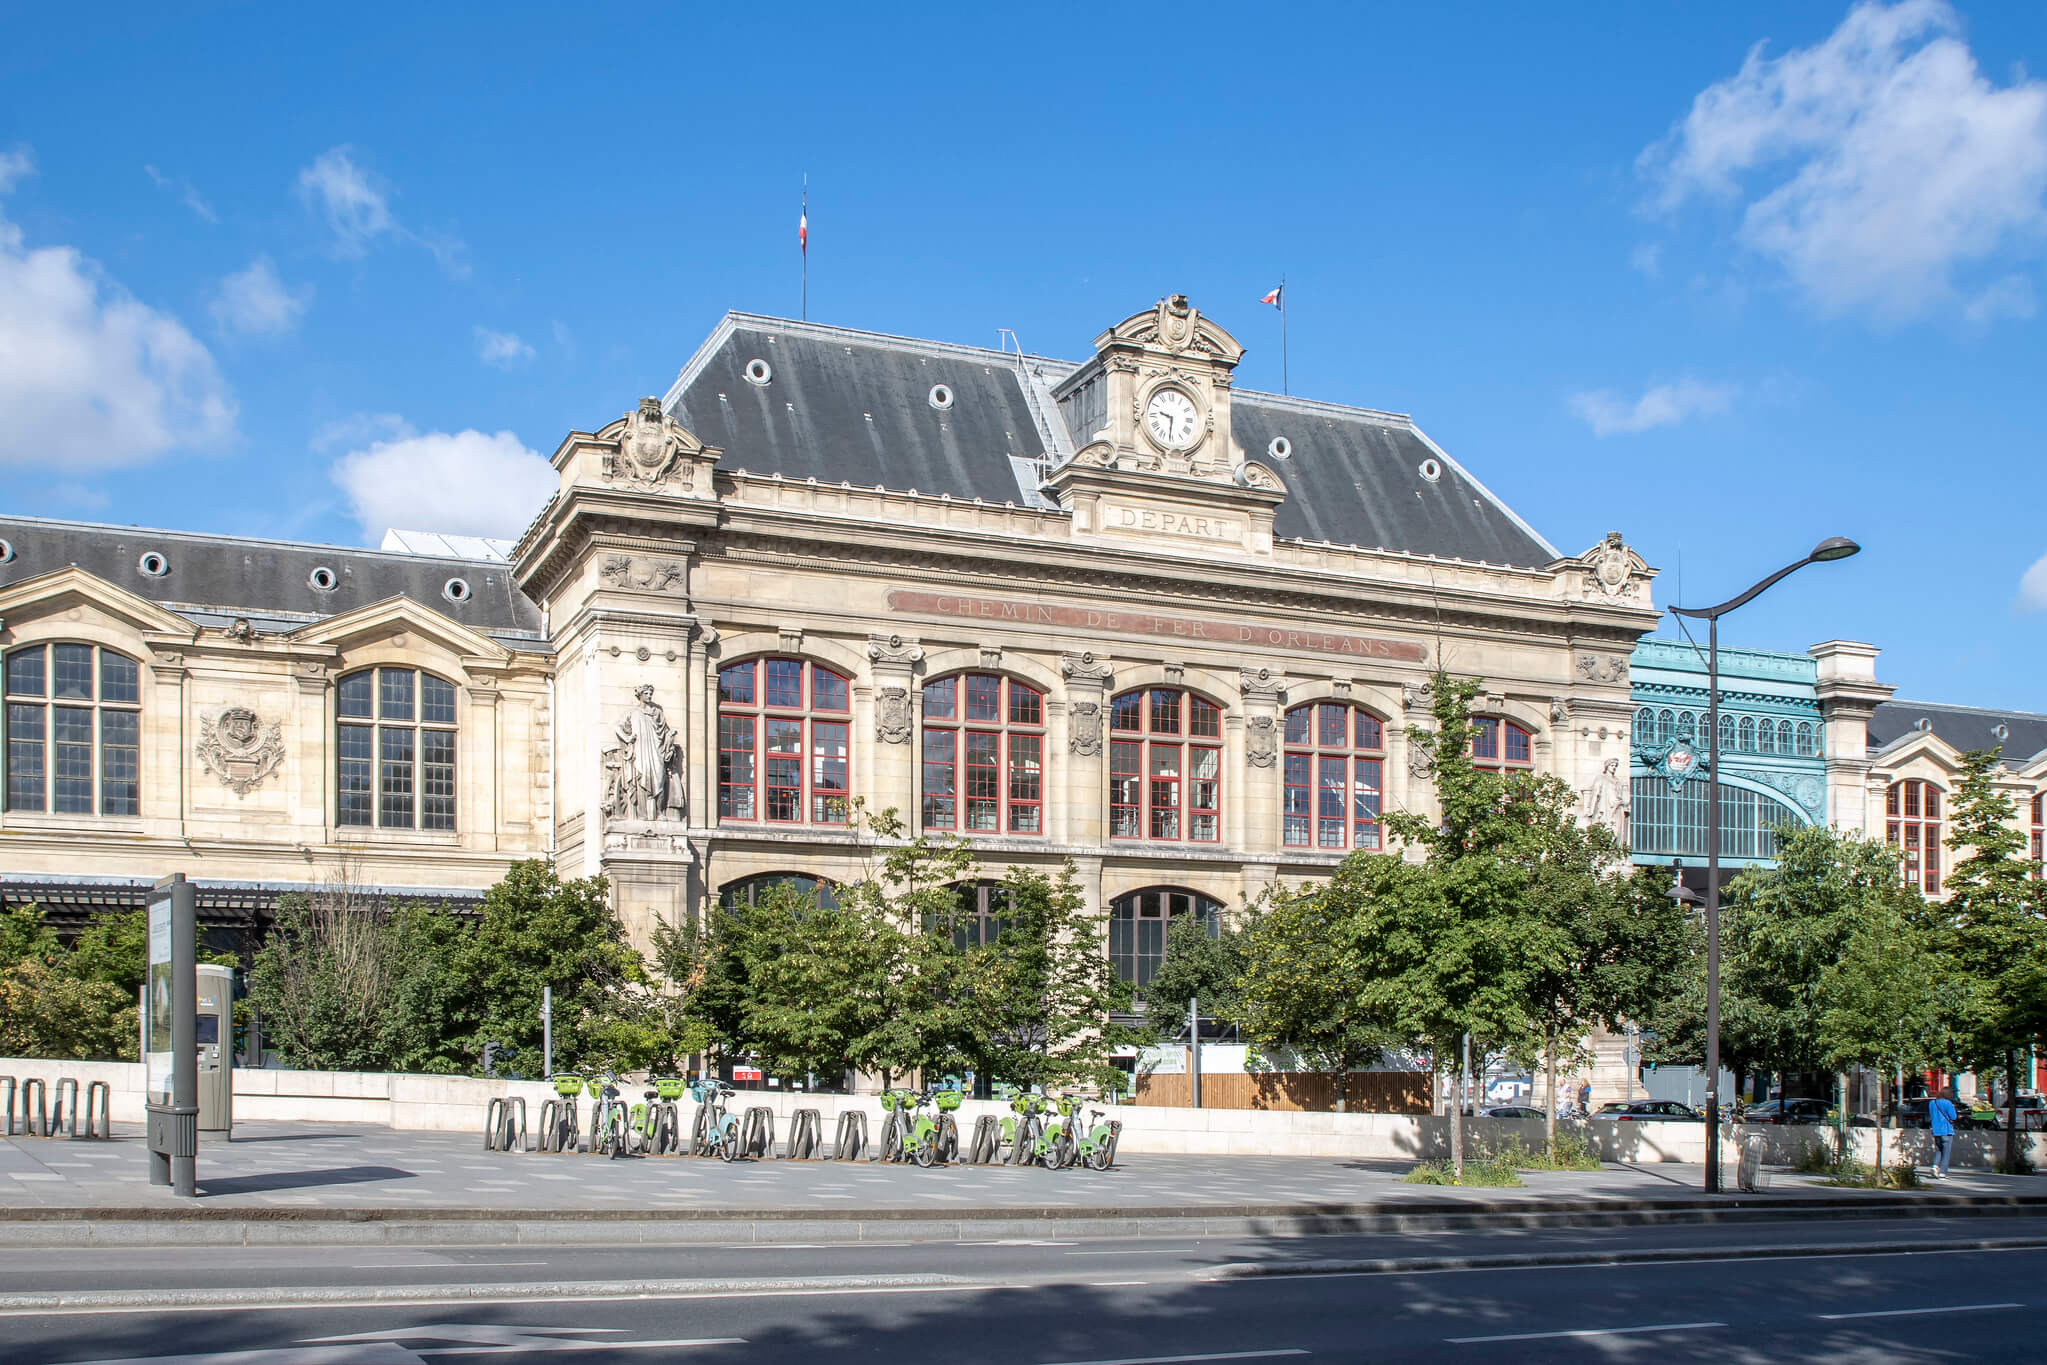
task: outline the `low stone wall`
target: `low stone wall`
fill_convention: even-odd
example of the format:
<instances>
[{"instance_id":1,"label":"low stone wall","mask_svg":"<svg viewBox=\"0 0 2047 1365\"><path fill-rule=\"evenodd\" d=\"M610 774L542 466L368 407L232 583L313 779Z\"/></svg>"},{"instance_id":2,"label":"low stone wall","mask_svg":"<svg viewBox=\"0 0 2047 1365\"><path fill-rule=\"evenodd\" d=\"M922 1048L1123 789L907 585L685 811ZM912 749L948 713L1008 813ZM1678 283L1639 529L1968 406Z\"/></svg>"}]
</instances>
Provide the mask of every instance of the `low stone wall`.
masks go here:
<instances>
[{"instance_id":1,"label":"low stone wall","mask_svg":"<svg viewBox=\"0 0 2047 1365\"><path fill-rule=\"evenodd\" d=\"M1444 1116L1167 1107L1104 1106L1103 1113L1124 1123L1122 1150L1133 1153L1302 1156L1411 1161L1448 1156L1450 1121ZM235 1120L380 1124L408 1130L471 1132L480 1136L490 1099L517 1095L526 1101L529 1125L537 1125L540 1107L554 1093L547 1083L428 1075L240 1069L234 1073ZM1700 1123L1558 1123L1558 1130L1585 1135L1605 1161L1703 1163L1705 1131ZM139 1124L144 1120L144 1071L140 1064L0 1059L0 1076L41 1077L53 1092L59 1076L110 1084L112 1118L116 1123ZM878 1138L882 1112L874 1097L776 1092L740 1092L735 1109L763 1105L775 1113L777 1136L786 1134L792 1113L799 1108L819 1109L825 1142L832 1141L840 1112L852 1108L867 1114L870 1142ZM1739 1130L1765 1141L1765 1164L1792 1164L1809 1144L1833 1140L1831 1131L1816 1127L1753 1126ZM1544 1145L1543 1120L1467 1119L1468 1138L1494 1146L1516 1139L1532 1150ZM1958 1135L1952 1158L1956 1166L1987 1166L2003 1152L2003 1133L1971 1132ZM1924 1130L1883 1132L1884 1160L1931 1163L1931 1139ZM1003 1102L968 1100L958 1114L963 1140L970 1139L979 1115L1008 1113ZM2020 1149L2047 1167L2047 1133L2019 1134ZM1877 1130L1851 1129L1857 1159L1874 1161ZM1723 1159L1731 1164L1736 1155L1730 1143ZM585 1128L590 1101L582 1100Z\"/></svg>"}]
</instances>

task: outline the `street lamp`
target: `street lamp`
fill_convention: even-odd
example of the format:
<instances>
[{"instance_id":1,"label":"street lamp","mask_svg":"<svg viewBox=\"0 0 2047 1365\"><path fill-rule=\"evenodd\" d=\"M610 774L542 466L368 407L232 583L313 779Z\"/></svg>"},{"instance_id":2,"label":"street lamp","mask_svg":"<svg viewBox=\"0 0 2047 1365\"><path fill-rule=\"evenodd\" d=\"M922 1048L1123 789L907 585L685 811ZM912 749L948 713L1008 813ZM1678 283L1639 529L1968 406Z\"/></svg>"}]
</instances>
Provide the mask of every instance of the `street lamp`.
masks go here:
<instances>
[{"instance_id":1,"label":"street lamp","mask_svg":"<svg viewBox=\"0 0 2047 1365\"><path fill-rule=\"evenodd\" d=\"M1809 555L1773 573L1730 600L1711 607L1695 609L1671 607L1673 615L1709 622L1708 677L1708 764L1707 839L1708 872L1706 898L1707 970L1706 1140L1704 1189L1708 1194L1721 1192L1718 1083L1720 1071L1719 949L1719 865L1721 812L1719 770L1721 748L1718 720L1717 624L1719 617L1741 607L1785 577L1808 564L1845 559L1859 553L1860 545L1844 537L1831 537L1820 542Z\"/></svg>"}]
</instances>

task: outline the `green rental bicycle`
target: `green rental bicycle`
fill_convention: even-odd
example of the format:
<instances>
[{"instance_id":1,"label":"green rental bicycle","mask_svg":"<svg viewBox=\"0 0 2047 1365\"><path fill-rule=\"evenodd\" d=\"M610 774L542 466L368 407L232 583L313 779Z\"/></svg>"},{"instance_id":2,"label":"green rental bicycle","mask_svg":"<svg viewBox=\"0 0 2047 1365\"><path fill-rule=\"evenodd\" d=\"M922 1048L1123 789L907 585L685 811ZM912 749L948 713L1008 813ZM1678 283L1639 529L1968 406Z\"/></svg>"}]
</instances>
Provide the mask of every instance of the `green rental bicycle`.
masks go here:
<instances>
[{"instance_id":1,"label":"green rental bicycle","mask_svg":"<svg viewBox=\"0 0 2047 1365\"><path fill-rule=\"evenodd\" d=\"M608 1072L586 1081L588 1093L598 1101L593 1111L589 1155L605 1155L615 1159L629 1154L630 1117L627 1105L620 1097L616 1077Z\"/></svg>"},{"instance_id":2,"label":"green rental bicycle","mask_svg":"<svg viewBox=\"0 0 2047 1365\"><path fill-rule=\"evenodd\" d=\"M542 1151L577 1152L580 1140L578 1109L578 1100L583 1090L584 1080L580 1075L564 1073L549 1077L557 1098L552 1109L548 1129L540 1134Z\"/></svg>"},{"instance_id":3,"label":"green rental bicycle","mask_svg":"<svg viewBox=\"0 0 2047 1365\"><path fill-rule=\"evenodd\" d=\"M1002 1145L1007 1151L1010 1164L1022 1165L1031 1163L1036 1142L1043 1127L1043 1102L1038 1095L1026 1093L1014 1096L1008 1101L1012 1114L1002 1119Z\"/></svg>"},{"instance_id":4,"label":"green rental bicycle","mask_svg":"<svg viewBox=\"0 0 2047 1365\"><path fill-rule=\"evenodd\" d=\"M1076 1141L1076 1157L1079 1163L1097 1171L1106 1171L1112 1165L1122 1126L1121 1121L1107 1120L1102 1110L1090 1109L1086 1113Z\"/></svg>"},{"instance_id":5,"label":"green rental bicycle","mask_svg":"<svg viewBox=\"0 0 2047 1365\"><path fill-rule=\"evenodd\" d=\"M1079 1100L1070 1096L1060 1096L1054 1102L1060 1120L1045 1124L1038 1132L1026 1159L1054 1170L1064 1169L1074 1164L1078 1151L1075 1129Z\"/></svg>"}]
</instances>

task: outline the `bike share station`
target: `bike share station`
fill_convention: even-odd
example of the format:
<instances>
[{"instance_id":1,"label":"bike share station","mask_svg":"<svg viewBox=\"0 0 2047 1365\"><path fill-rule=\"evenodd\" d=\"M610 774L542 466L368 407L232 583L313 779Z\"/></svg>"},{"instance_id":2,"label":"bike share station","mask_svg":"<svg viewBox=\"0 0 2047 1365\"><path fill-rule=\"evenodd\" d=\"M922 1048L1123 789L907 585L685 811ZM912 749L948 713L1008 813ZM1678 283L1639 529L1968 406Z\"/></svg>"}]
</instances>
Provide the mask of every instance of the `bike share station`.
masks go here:
<instances>
[{"instance_id":1,"label":"bike share station","mask_svg":"<svg viewBox=\"0 0 2047 1365\"><path fill-rule=\"evenodd\" d=\"M196 1158L200 1138L232 1140L232 969L196 963L196 890L180 873L155 883L147 903L149 949L143 1031L146 1097L146 1135L152 1184L169 1185L177 1196L196 1197Z\"/></svg>"},{"instance_id":2,"label":"bike share station","mask_svg":"<svg viewBox=\"0 0 2047 1365\"><path fill-rule=\"evenodd\" d=\"M774 1109L759 1104L735 1113L731 1103L741 1092L722 1080L647 1079L640 1103L625 1101L618 1077L560 1074L549 1077L555 1094L542 1105L536 1129L528 1130L524 1100L515 1096L490 1100L483 1133L486 1151L580 1153L612 1157L714 1157L724 1161L761 1159L911 1162L921 1167L958 1162L1107 1170L1112 1167L1123 1124L1085 1107L1082 1097L1017 1094L1006 1097L1009 1114L980 1114L970 1140L963 1144L956 1115L965 1100L964 1087L952 1081L922 1090L890 1089L878 1095L882 1118L880 1142L870 1151L867 1114L853 1108L841 1111L830 1151L824 1149L821 1110L801 1107L791 1115L787 1144L777 1147ZM692 1121L685 1130L679 1102L686 1096L697 1104ZM580 1104L586 1096L592 1103L586 1130Z\"/></svg>"}]
</instances>

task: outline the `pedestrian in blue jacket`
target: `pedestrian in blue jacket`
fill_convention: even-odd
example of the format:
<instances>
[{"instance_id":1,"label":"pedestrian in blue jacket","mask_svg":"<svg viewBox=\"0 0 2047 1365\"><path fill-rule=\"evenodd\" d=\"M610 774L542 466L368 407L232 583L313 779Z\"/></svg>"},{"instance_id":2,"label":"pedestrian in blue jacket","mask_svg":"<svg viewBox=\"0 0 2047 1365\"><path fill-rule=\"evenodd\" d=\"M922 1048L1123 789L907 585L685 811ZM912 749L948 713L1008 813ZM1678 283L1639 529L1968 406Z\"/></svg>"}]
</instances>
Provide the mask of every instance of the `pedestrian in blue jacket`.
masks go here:
<instances>
[{"instance_id":1,"label":"pedestrian in blue jacket","mask_svg":"<svg viewBox=\"0 0 2047 1365\"><path fill-rule=\"evenodd\" d=\"M1932 1178L1944 1181L1948 1176L1950 1155L1955 1129L1956 1110L1952 1102L1944 1095L1937 1095L1928 1104L1928 1117L1935 1150L1935 1168Z\"/></svg>"}]
</instances>

